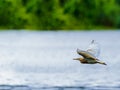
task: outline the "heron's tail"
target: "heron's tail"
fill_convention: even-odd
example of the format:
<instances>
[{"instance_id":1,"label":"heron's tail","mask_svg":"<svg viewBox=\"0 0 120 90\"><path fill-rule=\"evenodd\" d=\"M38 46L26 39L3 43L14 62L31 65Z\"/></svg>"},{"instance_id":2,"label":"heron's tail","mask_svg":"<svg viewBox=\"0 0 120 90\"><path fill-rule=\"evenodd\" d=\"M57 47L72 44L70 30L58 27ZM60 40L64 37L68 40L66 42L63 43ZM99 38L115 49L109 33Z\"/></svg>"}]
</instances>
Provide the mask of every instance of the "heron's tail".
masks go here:
<instances>
[{"instance_id":1,"label":"heron's tail","mask_svg":"<svg viewBox=\"0 0 120 90\"><path fill-rule=\"evenodd\" d=\"M103 65L107 65L105 62L99 61L98 62L98 63Z\"/></svg>"}]
</instances>

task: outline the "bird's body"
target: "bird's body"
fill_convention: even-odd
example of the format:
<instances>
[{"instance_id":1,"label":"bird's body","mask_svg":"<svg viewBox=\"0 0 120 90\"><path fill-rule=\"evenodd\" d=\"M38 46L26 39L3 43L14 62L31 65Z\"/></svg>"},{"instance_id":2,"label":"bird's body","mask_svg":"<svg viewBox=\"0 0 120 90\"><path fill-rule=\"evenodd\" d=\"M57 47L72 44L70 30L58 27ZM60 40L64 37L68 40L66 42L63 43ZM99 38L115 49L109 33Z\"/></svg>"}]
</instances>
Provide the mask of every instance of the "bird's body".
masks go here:
<instances>
[{"instance_id":1,"label":"bird's body","mask_svg":"<svg viewBox=\"0 0 120 90\"><path fill-rule=\"evenodd\" d=\"M92 47L92 48L89 48L87 51L85 51L77 49L77 53L83 57L79 58L75 58L74 60L78 60L83 64L95 64L97 63L105 65L107 64L99 60L96 56L99 51L99 50L97 47L94 51L93 47L91 46L95 46L93 45L95 44L94 39L91 43L90 47L91 47ZM97 45L97 44L96 43L96 45Z\"/></svg>"}]
</instances>

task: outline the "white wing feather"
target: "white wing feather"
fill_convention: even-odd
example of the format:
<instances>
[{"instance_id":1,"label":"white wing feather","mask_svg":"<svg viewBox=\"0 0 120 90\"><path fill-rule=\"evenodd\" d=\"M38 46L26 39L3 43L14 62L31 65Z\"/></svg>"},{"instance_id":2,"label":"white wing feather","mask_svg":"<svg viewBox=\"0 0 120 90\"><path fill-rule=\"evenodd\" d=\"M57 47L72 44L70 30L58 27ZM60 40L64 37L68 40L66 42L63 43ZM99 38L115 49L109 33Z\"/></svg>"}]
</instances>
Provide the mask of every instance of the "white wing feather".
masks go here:
<instances>
[{"instance_id":1,"label":"white wing feather","mask_svg":"<svg viewBox=\"0 0 120 90\"><path fill-rule=\"evenodd\" d=\"M87 50L87 52L91 53L92 54L96 57L98 57L100 53L100 45L95 41L93 39Z\"/></svg>"}]
</instances>

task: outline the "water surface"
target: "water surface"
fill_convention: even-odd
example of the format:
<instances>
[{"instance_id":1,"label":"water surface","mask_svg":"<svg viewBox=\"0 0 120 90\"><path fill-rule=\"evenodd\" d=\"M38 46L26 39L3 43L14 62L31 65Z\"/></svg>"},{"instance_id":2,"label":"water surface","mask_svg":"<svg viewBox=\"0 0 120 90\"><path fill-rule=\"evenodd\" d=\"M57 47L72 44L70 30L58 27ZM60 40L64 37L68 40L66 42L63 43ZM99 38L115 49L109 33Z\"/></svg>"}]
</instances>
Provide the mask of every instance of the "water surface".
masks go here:
<instances>
[{"instance_id":1,"label":"water surface","mask_svg":"<svg viewBox=\"0 0 120 90\"><path fill-rule=\"evenodd\" d=\"M119 90L120 88L120 76L119 78L120 72L120 64L119 66L120 60L120 49L119 51L120 45L120 31L86 31L78 32L80 31L72 32L59 32L61 31L55 32L40 32L34 31L36 32L28 31L1 31L0 34L0 61L1 59L0 68L0 90L104 90ZM97 64L95 65L85 65L81 64L77 61L73 61L72 59L80 56L76 54L76 49L79 48L85 50L93 39L100 43L101 47L101 53L100 58L101 60L106 62L107 66Z\"/></svg>"}]
</instances>

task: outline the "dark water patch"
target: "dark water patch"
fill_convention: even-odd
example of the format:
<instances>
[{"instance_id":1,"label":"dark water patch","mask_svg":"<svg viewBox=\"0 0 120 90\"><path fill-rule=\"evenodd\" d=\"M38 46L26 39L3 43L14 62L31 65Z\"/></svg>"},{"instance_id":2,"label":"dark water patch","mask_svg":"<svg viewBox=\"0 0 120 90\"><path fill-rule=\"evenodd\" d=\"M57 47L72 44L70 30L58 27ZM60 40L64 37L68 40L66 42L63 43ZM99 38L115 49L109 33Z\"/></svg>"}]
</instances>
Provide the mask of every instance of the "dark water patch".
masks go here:
<instances>
[{"instance_id":1,"label":"dark water patch","mask_svg":"<svg viewBox=\"0 0 120 90\"><path fill-rule=\"evenodd\" d=\"M66 87L62 87L57 86L53 87L47 87L37 88L31 89L33 90L87 90L89 89L83 86L82 88L82 86L78 87L71 87L73 86Z\"/></svg>"},{"instance_id":2,"label":"dark water patch","mask_svg":"<svg viewBox=\"0 0 120 90\"><path fill-rule=\"evenodd\" d=\"M97 86L93 87L89 87L89 89L87 90L120 90L120 88L116 87L112 86L114 87L110 86Z\"/></svg>"},{"instance_id":3,"label":"dark water patch","mask_svg":"<svg viewBox=\"0 0 120 90\"><path fill-rule=\"evenodd\" d=\"M11 89L14 90L32 90L32 88L28 87L30 86L24 85L16 85Z\"/></svg>"},{"instance_id":4,"label":"dark water patch","mask_svg":"<svg viewBox=\"0 0 120 90\"><path fill-rule=\"evenodd\" d=\"M0 85L0 90L32 90L32 88L28 87L30 86L24 85Z\"/></svg>"},{"instance_id":5,"label":"dark water patch","mask_svg":"<svg viewBox=\"0 0 120 90\"><path fill-rule=\"evenodd\" d=\"M32 88L32 90L63 90L61 88L49 87L39 87L41 88L38 87L36 88Z\"/></svg>"},{"instance_id":6,"label":"dark water patch","mask_svg":"<svg viewBox=\"0 0 120 90\"><path fill-rule=\"evenodd\" d=\"M80 86L76 87L70 86L66 86L64 87L54 87L57 88L62 88L59 90L67 90L80 89L85 90L87 88L84 86Z\"/></svg>"},{"instance_id":7,"label":"dark water patch","mask_svg":"<svg viewBox=\"0 0 120 90\"><path fill-rule=\"evenodd\" d=\"M51 87L32 87L31 85L31 87L27 85L0 85L0 90L120 90L120 89L119 85L118 87L106 86L95 86L91 87L93 86L88 87L86 86L62 86L64 87L60 86L62 87L57 86Z\"/></svg>"},{"instance_id":8,"label":"dark water patch","mask_svg":"<svg viewBox=\"0 0 120 90\"><path fill-rule=\"evenodd\" d=\"M58 87L48 87L36 88L32 88L32 90L120 90L120 88L114 87L105 87L107 86L104 87L100 86L90 87L86 87L82 86L74 87L70 86L72 87L60 87L56 86Z\"/></svg>"},{"instance_id":9,"label":"dark water patch","mask_svg":"<svg viewBox=\"0 0 120 90\"><path fill-rule=\"evenodd\" d=\"M0 90L10 90L14 87L13 86L9 85L0 85Z\"/></svg>"}]
</instances>

